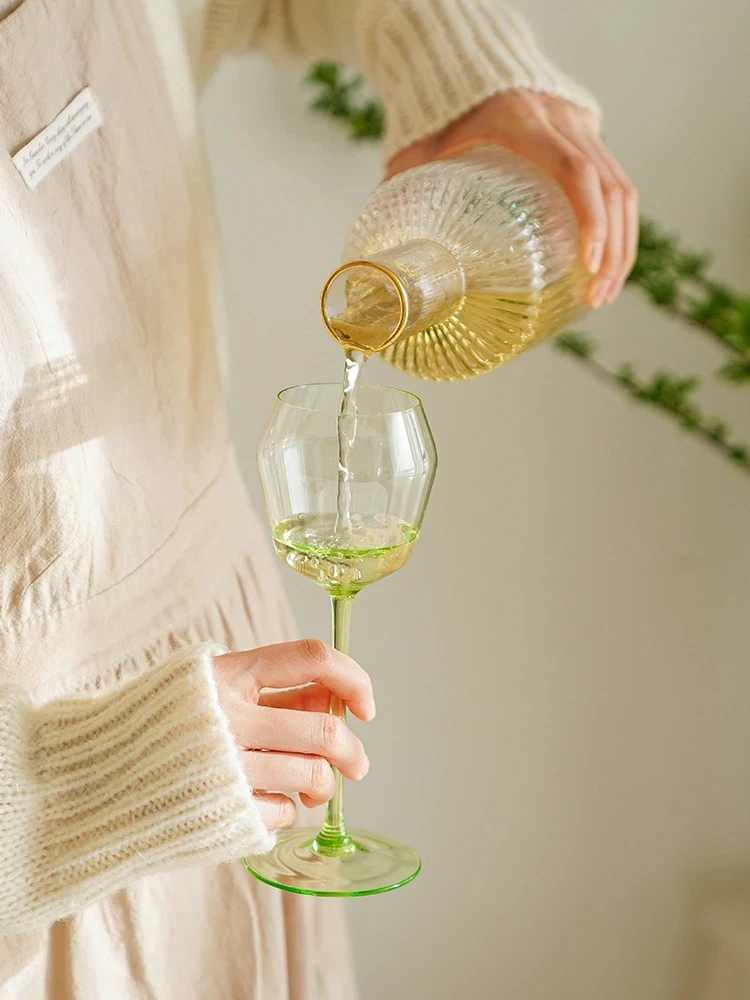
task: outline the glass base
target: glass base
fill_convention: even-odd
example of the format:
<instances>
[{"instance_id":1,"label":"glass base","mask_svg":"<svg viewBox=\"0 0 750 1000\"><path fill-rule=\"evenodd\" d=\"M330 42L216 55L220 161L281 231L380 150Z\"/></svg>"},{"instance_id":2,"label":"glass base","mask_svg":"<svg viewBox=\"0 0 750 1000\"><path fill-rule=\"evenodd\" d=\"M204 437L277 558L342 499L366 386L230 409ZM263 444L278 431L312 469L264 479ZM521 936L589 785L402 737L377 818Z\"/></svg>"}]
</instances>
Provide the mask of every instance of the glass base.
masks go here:
<instances>
[{"instance_id":1,"label":"glass base","mask_svg":"<svg viewBox=\"0 0 750 1000\"><path fill-rule=\"evenodd\" d=\"M409 846L389 837L367 831L355 830L349 833L349 844L344 855L336 857L328 856L319 849L316 840L319 831L314 828L293 828L279 834L275 848L265 855L243 859L246 869L260 880L279 889L308 895L338 897L363 896L381 893L396 889L412 881L421 870L421 861L418 854Z\"/></svg>"}]
</instances>

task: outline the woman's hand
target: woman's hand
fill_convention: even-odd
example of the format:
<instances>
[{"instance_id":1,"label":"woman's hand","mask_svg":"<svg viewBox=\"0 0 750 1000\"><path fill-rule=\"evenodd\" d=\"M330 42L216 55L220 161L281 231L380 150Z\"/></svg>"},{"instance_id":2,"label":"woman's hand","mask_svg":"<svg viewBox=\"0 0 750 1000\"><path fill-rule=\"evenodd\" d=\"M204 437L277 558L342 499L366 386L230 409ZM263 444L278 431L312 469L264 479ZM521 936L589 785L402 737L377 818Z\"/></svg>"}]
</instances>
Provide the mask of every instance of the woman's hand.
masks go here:
<instances>
[{"instance_id":1,"label":"woman's hand","mask_svg":"<svg viewBox=\"0 0 750 1000\"><path fill-rule=\"evenodd\" d=\"M233 652L213 658L220 703L239 747L249 783L265 823L271 830L288 826L295 820L295 803L286 793L297 792L304 805L315 806L330 800L336 787L331 763L346 777L356 781L364 777L370 765L362 744L341 720L328 713L332 694L341 698L356 717L366 722L374 718L375 708L370 677L355 661L318 640L311 639L262 647L247 652Z\"/></svg>"},{"instance_id":2,"label":"woman's hand","mask_svg":"<svg viewBox=\"0 0 750 1000\"><path fill-rule=\"evenodd\" d=\"M411 145L392 158L386 167L388 176L435 159L453 156L478 145L500 145L530 160L555 178L567 194L578 219L581 236L581 259L593 276L588 295L590 304L594 307L613 302L617 298L635 262L638 240L638 200L636 190L617 161L601 140L597 120L588 112L560 98L518 90L493 96L439 133Z\"/></svg>"}]
</instances>

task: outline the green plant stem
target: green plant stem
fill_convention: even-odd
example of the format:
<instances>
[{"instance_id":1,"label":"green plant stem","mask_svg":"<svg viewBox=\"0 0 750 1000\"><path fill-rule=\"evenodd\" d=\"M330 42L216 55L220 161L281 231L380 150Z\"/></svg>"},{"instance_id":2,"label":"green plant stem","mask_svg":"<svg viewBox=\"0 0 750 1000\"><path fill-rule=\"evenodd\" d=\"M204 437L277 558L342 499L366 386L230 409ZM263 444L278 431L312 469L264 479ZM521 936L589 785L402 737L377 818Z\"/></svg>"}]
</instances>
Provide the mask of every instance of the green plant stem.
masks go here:
<instances>
[{"instance_id":1,"label":"green plant stem","mask_svg":"<svg viewBox=\"0 0 750 1000\"><path fill-rule=\"evenodd\" d=\"M693 316L688 307L677 303L665 305L655 303L656 307L674 317L681 320L693 328L698 330L704 335L724 349L739 357L750 358L749 352L728 341L724 335ZM638 288L638 282L633 282L634 287Z\"/></svg>"},{"instance_id":2,"label":"green plant stem","mask_svg":"<svg viewBox=\"0 0 750 1000\"><path fill-rule=\"evenodd\" d=\"M595 377L604 383L627 391L631 398L637 402L651 405L672 418L680 421L682 428L721 453L750 476L750 449L745 445L718 438L711 431L710 427L707 423L685 424L676 411L649 393L646 385L624 380L621 374L610 369L593 357L573 352L566 352Z\"/></svg>"}]
</instances>

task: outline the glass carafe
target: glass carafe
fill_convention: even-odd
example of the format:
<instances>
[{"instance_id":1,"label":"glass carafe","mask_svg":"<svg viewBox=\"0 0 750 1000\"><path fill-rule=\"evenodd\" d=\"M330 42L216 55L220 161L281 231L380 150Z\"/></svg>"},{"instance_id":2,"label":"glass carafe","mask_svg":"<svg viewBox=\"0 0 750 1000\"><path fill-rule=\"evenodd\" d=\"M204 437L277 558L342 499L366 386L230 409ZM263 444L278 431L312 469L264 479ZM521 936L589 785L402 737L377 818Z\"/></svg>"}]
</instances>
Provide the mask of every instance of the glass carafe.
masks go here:
<instances>
[{"instance_id":1,"label":"glass carafe","mask_svg":"<svg viewBox=\"0 0 750 1000\"><path fill-rule=\"evenodd\" d=\"M574 214L559 184L520 156L498 147L482 147L455 158L436 161L401 173L374 190L351 229L344 252L344 263L328 278L320 298L324 321L330 333L346 348L379 354L397 369L434 381L465 379L495 368L530 347L554 335L581 312L590 276L579 262L579 234Z\"/></svg>"}]
</instances>

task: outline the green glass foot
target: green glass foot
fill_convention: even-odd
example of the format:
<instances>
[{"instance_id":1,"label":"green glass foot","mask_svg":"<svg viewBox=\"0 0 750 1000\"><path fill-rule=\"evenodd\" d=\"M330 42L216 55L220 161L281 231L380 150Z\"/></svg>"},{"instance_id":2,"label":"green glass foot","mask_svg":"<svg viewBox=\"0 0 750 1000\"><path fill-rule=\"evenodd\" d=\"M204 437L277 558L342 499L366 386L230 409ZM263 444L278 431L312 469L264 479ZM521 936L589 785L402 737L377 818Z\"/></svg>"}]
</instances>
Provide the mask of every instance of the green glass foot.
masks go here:
<instances>
[{"instance_id":1,"label":"green glass foot","mask_svg":"<svg viewBox=\"0 0 750 1000\"><path fill-rule=\"evenodd\" d=\"M318 830L311 828L296 828L280 833L275 848L267 854L244 859L246 869L261 881L283 890L315 896L347 897L372 895L396 889L412 881L422 868L420 858L412 848L392 838L367 831L354 830L349 833L350 845L346 853L339 857L333 857L317 849Z\"/></svg>"}]
</instances>

